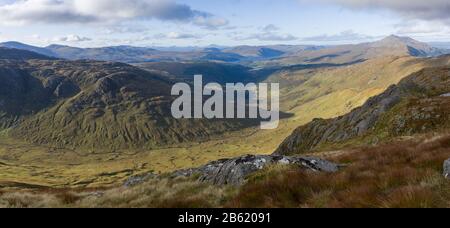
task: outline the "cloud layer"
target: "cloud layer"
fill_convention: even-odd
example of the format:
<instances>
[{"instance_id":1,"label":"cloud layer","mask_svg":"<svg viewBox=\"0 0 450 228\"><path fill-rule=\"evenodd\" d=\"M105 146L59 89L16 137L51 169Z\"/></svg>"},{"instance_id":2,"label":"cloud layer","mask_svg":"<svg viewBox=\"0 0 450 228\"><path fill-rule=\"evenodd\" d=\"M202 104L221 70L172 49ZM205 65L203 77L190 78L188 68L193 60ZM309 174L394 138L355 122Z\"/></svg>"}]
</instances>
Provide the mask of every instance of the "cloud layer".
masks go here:
<instances>
[{"instance_id":1,"label":"cloud layer","mask_svg":"<svg viewBox=\"0 0 450 228\"><path fill-rule=\"evenodd\" d=\"M83 37L78 35L70 34L71 35L56 37L53 39L51 40L54 42L80 42L91 41L92 39L87 37Z\"/></svg>"},{"instance_id":2,"label":"cloud layer","mask_svg":"<svg viewBox=\"0 0 450 228\"><path fill-rule=\"evenodd\" d=\"M326 35L326 34L318 36L308 37L301 39L304 41L325 42L331 42L352 41L365 41L369 40L374 39L374 37L365 35L363 34L356 33L351 30L347 30L349 31L344 31L338 34L330 35Z\"/></svg>"},{"instance_id":3,"label":"cloud layer","mask_svg":"<svg viewBox=\"0 0 450 228\"><path fill-rule=\"evenodd\" d=\"M387 9L399 13L404 16L410 18L425 20L435 20L444 21L450 25L450 1L448 0L381 0L317 0L319 1L329 3L335 3L347 7L357 9Z\"/></svg>"},{"instance_id":4,"label":"cloud layer","mask_svg":"<svg viewBox=\"0 0 450 228\"><path fill-rule=\"evenodd\" d=\"M13 25L20 24L45 23L105 23L130 20L143 20L156 19L166 21L189 22L199 26L211 29L227 25L227 20L213 15L209 13L195 10L189 6L184 4L179 4L172 0L69 0L20 0L12 3L0 6L0 23Z\"/></svg>"},{"instance_id":5,"label":"cloud layer","mask_svg":"<svg viewBox=\"0 0 450 228\"><path fill-rule=\"evenodd\" d=\"M243 36L239 34L236 36L234 36L234 40L240 41L247 40L270 41L277 41L281 42L286 41L294 41L298 39L296 36L289 34L284 34L280 33L280 28L275 25L271 24L270 24L263 27L259 28L259 32L247 36Z\"/></svg>"}]
</instances>

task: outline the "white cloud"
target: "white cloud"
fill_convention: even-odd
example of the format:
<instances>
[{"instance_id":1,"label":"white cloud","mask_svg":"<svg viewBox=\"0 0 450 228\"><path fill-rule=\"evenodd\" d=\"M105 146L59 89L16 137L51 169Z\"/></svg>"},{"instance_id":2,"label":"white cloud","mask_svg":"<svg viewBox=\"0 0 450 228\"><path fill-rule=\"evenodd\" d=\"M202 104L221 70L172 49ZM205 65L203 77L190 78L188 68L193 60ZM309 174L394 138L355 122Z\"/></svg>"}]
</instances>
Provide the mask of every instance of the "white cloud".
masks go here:
<instances>
[{"instance_id":1,"label":"white cloud","mask_svg":"<svg viewBox=\"0 0 450 228\"><path fill-rule=\"evenodd\" d=\"M261 29L265 32L272 32L280 30L280 28L275 25L271 24L267 25Z\"/></svg>"},{"instance_id":2,"label":"white cloud","mask_svg":"<svg viewBox=\"0 0 450 228\"><path fill-rule=\"evenodd\" d=\"M240 34L236 33L234 39L239 41L240 40L249 40L270 41L292 41L297 40L299 39L295 36L290 34L284 34L280 32L280 28L272 24L270 24L265 26L257 29L260 31L257 33L252 34L248 36L240 36Z\"/></svg>"},{"instance_id":3,"label":"white cloud","mask_svg":"<svg viewBox=\"0 0 450 228\"><path fill-rule=\"evenodd\" d=\"M395 25L395 28L398 29L397 34L404 35L430 35L449 34L450 30L449 26L443 23L439 22L430 22L418 20L412 20Z\"/></svg>"},{"instance_id":4,"label":"white cloud","mask_svg":"<svg viewBox=\"0 0 450 228\"><path fill-rule=\"evenodd\" d=\"M93 39L86 37L79 36L77 35L71 34L71 35L56 37L51 40L54 42L81 42L90 41Z\"/></svg>"},{"instance_id":5,"label":"white cloud","mask_svg":"<svg viewBox=\"0 0 450 228\"><path fill-rule=\"evenodd\" d=\"M0 5L0 23L14 25L40 23L47 23L51 24L60 23L104 23L121 22L129 20L145 20L156 19L166 21L191 22L195 24L209 29L224 26L228 24L227 20L208 13L195 10L189 6L184 4L179 4L172 0L21 0L6 4Z\"/></svg>"},{"instance_id":6,"label":"white cloud","mask_svg":"<svg viewBox=\"0 0 450 228\"><path fill-rule=\"evenodd\" d=\"M173 32L171 32L167 34L158 34L153 37L156 39L194 39L201 38L201 36L191 34L183 33Z\"/></svg>"},{"instance_id":7,"label":"white cloud","mask_svg":"<svg viewBox=\"0 0 450 228\"><path fill-rule=\"evenodd\" d=\"M302 41L326 42L330 42L351 41L362 41L374 39L375 37L357 33L351 30L347 30L342 32L338 34L328 35L326 34L317 36L309 37L302 38Z\"/></svg>"},{"instance_id":8,"label":"white cloud","mask_svg":"<svg viewBox=\"0 0 450 228\"><path fill-rule=\"evenodd\" d=\"M150 28L146 26L137 25L135 24L128 23L126 24L117 24L105 26L102 30L102 33L107 34L133 34L142 33L146 32L150 30Z\"/></svg>"},{"instance_id":9,"label":"white cloud","mask_svg":"<svg viewBox=\"0 0 450 228\"><path fill-rule=\"evenodd\" d=\"M196 15L193 21L194 24L201 27L208 29L213 30L227 26L229 24L228 20L208 14L206 14Z\"/></svg>"},{"instance_id":10,"label":"white cloud","mask_svg":"<svg viewBox=\"0 0 450 228\"><path fill-rule=\"evenodd\" d=\"M290 34L284 34L266 33L262 33L258 34L254 34L248 37L247 39L254 39L262 41L293 41L298 39L298 38Z\"/></svg>"},{"instance_id":11,"label":"white cloud","mask_svg":"<svg viewBox=\"0 0 450 228\"><path fill-rule=\"evenodd\" d=\"M39 40L43 38L38 34L33 34L29 37L32 39L37 40Z\"/></svg>"}]
</instances>

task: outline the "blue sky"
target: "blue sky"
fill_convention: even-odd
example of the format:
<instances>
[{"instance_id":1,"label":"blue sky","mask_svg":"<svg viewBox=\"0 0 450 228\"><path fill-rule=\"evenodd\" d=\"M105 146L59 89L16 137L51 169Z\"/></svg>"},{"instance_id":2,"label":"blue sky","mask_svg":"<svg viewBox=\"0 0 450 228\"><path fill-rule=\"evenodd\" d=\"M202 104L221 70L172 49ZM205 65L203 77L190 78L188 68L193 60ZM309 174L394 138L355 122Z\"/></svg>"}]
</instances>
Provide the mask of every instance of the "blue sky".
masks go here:
<instances>
[{"instance_id":1,"label":"blue sky","mask_svg":"<svg viewBox=\"0 0 450 228\"><path fill-rule=\"evenodd\" d=\"M114 45L155 46L206 46L211 44L231 46L238 45L301 44L331 44L356 43L374 40L392 34L408 36L425 41L450 41L449 17L450 3L446 0L430 0L426 1L402 0L237 0L90 0L0 0L0 41L14 40L31 44L43 46L54 43L86 47Z\"/></svg>"}]
</instances>

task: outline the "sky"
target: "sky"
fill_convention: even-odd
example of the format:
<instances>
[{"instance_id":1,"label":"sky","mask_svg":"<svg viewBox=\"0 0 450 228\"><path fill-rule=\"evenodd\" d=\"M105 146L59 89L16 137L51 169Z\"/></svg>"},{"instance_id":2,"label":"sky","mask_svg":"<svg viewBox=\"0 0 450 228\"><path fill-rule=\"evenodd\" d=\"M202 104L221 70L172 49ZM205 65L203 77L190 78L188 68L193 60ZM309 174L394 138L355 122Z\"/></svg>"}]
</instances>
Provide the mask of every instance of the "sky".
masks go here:
<instances>
[{"instance_id":1,"label":"sky","mask_svg":"<svg viewBox=\"0 0 450 228\"><path fill-rule=\"evenodd\" d=\"M83 47L91 47L121 45L146 46L201 46L216 45L223 46L289 44L306 44L327 45L349 43L358 43L376 40L392 34L411 37L426 42L450 42L450 1L446 0L274 0L0 0L0 42L9 41L17 41L39 46L58 44Z\"/></svg>"}]
</instances>

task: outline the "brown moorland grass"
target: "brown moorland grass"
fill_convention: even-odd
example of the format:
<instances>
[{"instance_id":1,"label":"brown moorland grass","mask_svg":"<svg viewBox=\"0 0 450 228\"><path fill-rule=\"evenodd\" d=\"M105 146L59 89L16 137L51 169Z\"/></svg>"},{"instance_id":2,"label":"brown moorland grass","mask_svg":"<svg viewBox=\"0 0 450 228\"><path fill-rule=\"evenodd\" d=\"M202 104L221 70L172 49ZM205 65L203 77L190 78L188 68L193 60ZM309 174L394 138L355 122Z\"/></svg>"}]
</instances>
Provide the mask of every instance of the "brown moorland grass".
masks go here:
<instances>
[{"instance_id":1,"label":"brown moorland grass","mask_svg":"<svg viewBox=\"0 0 450 228\"><path fill-rule=\"evenodd\" d=\"M338 162L350 165L342 171L334 174L320 174L300 172L294 168L284 169L273 169L268 172L262 172L253 176L250 182L241 189L239 194L226 206L231 207L315 207L348 208L417 208L446 208L450 207L450 182L442 177L442 162L450 157L450 136L437 139L418 142L401 142L370 148L365 148L337 158Z\"/></svg>"},{"instance_id":2,"label":"brown moorland grass","mask_svg":"<svg viewBox=\"0 0 450 228\"><path fill-rule=\"evenodd\" d=\"M238 189L230 186L214 186L197 182L192 179L180 178L175 179L160 177L130 188L120 187L109 189L51 189L12 191L3 189L0 193L0 207L34 208L39 207L75 207L90 208L94 207L147 208L198 208L237 207L276 208L280 207L297 208L432 208L450 208L450 182L442 176L442 162L450 157L450 134L449 136L397 142L374 147L356 149L331 158L333 161L348 165L336 174L325 174L300 171L297 167L273 166L251 176L248 183Z\"/></svg>"},{"instance_id":3,"label":"brown moorland grass","mask_svg":"<svg viewBox=\"0 0 450 228\"><path fill-rule=\"evenodd\" d=\"M235 195L233 187L225 187L213 186L196 182L191 179L181 178L174 179L166 178L155 178L143 184L128 188L126 187L120 187L109 189L92 189L83 191L79 190L61 189L50 189L30 191L7 191L0 195L0 208L74 208L145 208L208 208L221 207L224 203L229 201L229 198Z\"/></svg>"}]
</instances>

